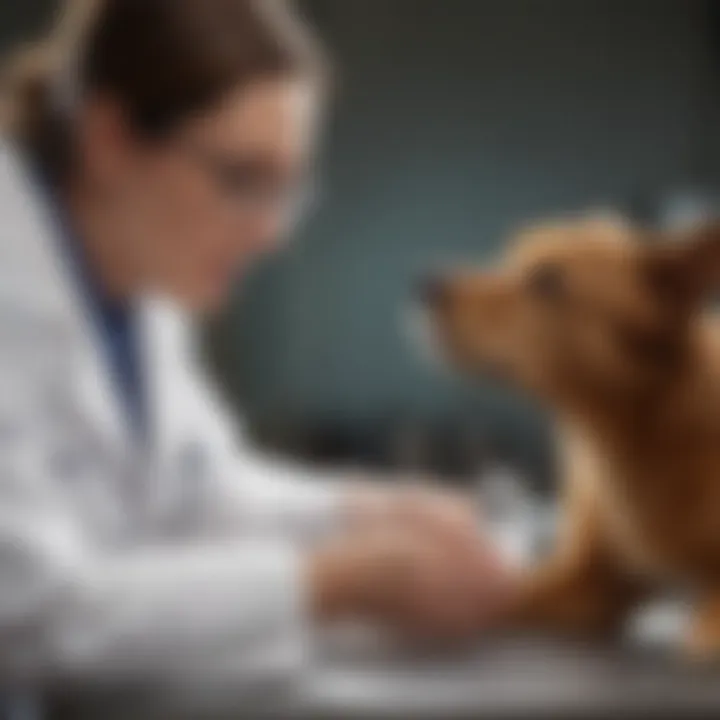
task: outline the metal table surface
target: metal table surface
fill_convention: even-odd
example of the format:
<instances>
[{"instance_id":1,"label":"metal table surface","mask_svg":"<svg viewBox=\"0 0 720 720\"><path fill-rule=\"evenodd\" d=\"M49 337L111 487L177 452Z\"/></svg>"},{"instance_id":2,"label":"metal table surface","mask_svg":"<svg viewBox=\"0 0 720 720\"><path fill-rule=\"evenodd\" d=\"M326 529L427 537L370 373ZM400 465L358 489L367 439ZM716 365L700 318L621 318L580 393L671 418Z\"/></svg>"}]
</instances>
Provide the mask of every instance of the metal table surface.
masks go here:
<instances>
[{"instance_id":1,"label":"metal table surface","mask_svg":"<svg viewBox=\"0 0 720 720\"><path fill-rule=\"evenodd\" d=\"M91 717L156 718L186 720L222 720L226 718L277 718L285 720L391 719L466 720L473 718L570 718L641 717L676 718L720 716L720 668L687 664L666 648L642 650L636 645L605 648L515 639L485 643L481 648L447 657L422 657L402 652L344 651L331 647L291 690L267 689L254 700L229 684L205 688L202 692L190 687L159 704L126 703L130 696L103 701L102 714L90 713Z\"/></svg>"}]
</instances>

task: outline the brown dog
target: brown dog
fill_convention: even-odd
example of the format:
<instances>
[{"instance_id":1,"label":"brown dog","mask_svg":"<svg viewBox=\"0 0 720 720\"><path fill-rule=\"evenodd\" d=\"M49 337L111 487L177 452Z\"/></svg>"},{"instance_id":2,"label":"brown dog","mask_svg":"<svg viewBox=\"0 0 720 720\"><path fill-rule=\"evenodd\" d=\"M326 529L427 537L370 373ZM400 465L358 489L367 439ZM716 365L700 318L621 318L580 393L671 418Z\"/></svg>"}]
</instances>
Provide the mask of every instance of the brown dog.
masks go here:
<instances>
[{"instance_id":1,"label":"brown dog","mask_svg":"<svg viewBox=\"0 0 720 720\"><path fill-rule=\"evenodd\" d=\"M556 551L544 565L531 573L519 599L504 619L513 626L562 633L603 634L619 628L629 611L659 583L682 584L699 597L687 643L688 652L701 655L720 653L720 323L703 310L720 283L720 227L702 229L674 241L607 221L587 220L538 227L521 234L503 271L456 273L429 282L423 290L442 347L453 363L468 372L494 371L546 401L558 420L565 477L563 522Z\"/></svg>"}]
</instances>

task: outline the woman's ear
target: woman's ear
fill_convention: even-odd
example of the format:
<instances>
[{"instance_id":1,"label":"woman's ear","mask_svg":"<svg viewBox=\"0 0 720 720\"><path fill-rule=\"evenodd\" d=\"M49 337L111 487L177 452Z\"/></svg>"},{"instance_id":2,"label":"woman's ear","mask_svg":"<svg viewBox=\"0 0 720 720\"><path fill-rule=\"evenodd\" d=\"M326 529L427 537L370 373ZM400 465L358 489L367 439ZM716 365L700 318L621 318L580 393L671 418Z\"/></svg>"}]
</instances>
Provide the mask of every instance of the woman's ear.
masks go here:
<instances>
[{"instance_id":1,"label":"woman's ear","mask_svg":"<svg viewBox=\"0 0 720 720\"><path fill-rule=\"evenodd\" d=\"M665 238L660 243L646 248L645 265L649 279L655 291L680 308L694 308L704 304L720 291L720 221L700 226L676 236Z\"/></svg>"}]
</instances>

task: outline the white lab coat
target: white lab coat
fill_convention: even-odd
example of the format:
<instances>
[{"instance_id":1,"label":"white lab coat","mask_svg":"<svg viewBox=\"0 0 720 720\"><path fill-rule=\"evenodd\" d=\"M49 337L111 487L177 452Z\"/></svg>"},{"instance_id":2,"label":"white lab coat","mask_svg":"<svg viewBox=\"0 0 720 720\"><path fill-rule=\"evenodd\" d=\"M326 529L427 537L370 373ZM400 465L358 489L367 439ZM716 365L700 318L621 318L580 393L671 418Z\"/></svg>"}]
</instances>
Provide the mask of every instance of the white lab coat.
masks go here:
<instances>
[{"instance_id":1,"label":"white lab coat","mask_svg":"<svg viewBox=\"0 0 720 720\"><path fill-rule=\"evenodd\" d=\"M239 682L292 680L303 667L312 643L301 568L304 541L338 522L341 507L335 485L301 477L301 473L258 459L237 438L197 366L188 322L167 302L149 298L138 303L144 349L143 368L149 390L149 436L145 447L135 442L97 337L59 249L53 223L16 151L4 144L0 148L0 678L19 675L85 683L113 681L195 682L216 672L235 672Z\"/></svg>"}]
</instances>

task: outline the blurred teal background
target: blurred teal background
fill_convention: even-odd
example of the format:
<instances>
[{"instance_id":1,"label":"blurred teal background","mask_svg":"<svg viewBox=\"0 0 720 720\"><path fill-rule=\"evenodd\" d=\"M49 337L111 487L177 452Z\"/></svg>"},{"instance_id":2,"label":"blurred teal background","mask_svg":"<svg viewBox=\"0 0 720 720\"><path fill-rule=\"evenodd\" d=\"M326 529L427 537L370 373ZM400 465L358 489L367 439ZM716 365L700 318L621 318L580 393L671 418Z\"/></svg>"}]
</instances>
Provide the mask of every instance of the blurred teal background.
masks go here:
<instances>
[{"instance_id":1,"label":"blurred teal background","mask_svg":"<svg viewBox=\"0 0 720 720\"><path fill-rule=\"evenodd\" d=\"M399 319L414 277L438 261L486 261L501 250L504 237L519 222L573 210L621 208L688 183L713 182L718 169L717 92L718 71L711 3L688 0L395 0L382 2L317 0L305 6L331 47L341 70L341 88L324 157L325 204L288 253L262 270L222 326L220 356L223 373L251 416L266 424L313 422L363 428L382 419L416 417L439 423L467 417L483 420L513 453L541 462L542 426L527 407L494 392L473 390L429 372L403 337Z\"/></svg>"},{"instance_id":2,"label":"blurred teal background","mask_svg":"<svg viewBox=\"0 0 720 720\"><path fill-rule=\"evenodd\" d=\"M402 335L401 316L414 277L438 262L484 262L496 255L513 226L532 219L581 209L632 209L688 185L715 185L720 169L717 3L704 0L306 0L303 8L331 47L339 67L340 86L322 159L323 204L285 254L262 267L239 293L232 308L211 332L211 358L235 406L267 435L303 451L302 433L311 428L321 435L341 430L348 437L384 436L400 423L415 422L447 427L481 425L512 455L538 473L548 460L545 423L528 404L487 388L472 388L429 371ZM53 2L1 0L0 28L4 42L37 24Z\"/></svg>"}]
</instances>

